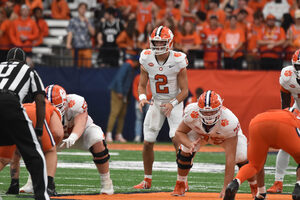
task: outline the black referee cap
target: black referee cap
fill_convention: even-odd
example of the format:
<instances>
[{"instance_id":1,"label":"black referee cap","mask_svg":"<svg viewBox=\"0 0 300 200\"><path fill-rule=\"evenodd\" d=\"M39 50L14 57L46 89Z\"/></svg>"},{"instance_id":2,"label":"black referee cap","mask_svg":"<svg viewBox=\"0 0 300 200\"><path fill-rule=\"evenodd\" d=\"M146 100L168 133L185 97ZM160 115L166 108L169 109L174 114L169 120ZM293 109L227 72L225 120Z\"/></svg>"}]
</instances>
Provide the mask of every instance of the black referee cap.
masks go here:
<instances>
[{"instance_id":1,"label":"black referee cap","mask_svg":"<svg viewBox=\"0 0 300 200\"><path fill-rule=\"evenodd\" d=\"M22 61L26 61L26 55L24 51L20 48L14 47L15 48L11 48L8 52L7 57L7 61L13 60Z\"/></svg>"}]
</instances>

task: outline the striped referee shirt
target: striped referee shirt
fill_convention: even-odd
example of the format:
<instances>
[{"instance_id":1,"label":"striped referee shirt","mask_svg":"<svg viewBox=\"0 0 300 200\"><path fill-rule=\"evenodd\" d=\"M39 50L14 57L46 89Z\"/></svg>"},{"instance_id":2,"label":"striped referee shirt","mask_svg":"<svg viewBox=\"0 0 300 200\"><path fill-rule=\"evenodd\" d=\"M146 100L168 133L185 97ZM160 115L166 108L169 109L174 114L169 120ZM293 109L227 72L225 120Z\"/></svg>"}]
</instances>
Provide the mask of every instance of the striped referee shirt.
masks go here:
<instances>
[{"instance_id":1,"label":"striped referee shirt","mask_svg":"<svg viewBox=\"0 0 300 200\"><path fill-rule=\"evenodd\" d=\"M22 103L24 98L28 93L32 93L33 97L34 96L39 93L41 94L45 94L44 87L40 77L39 76L36 71L31 68L26 64L23 62L11 61L9 62L4 62L0 63L0 90L7 90L15 92L19 96L20 102L21 103Z\"/></svg>"}]
</instances>

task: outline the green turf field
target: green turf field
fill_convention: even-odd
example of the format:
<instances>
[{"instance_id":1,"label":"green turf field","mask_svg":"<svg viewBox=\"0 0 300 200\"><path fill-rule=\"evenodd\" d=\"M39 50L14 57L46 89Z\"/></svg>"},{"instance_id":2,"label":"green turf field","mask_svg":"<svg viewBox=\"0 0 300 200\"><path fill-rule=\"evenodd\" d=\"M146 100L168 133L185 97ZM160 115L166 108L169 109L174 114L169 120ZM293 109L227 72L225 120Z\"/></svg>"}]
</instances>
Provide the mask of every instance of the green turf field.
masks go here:
<instances>
[{"instance_id":1,"label":"green turf field","mask_svg":"<svg viewBox=\"0 0 300 200\"><path fill-rule=\"evenodd\" d=\"M99 193L100 189L100 179L97 171L93 164L91 155L80 155L81 151L65 151L58 155L58 161L59 163L55 179L56 189L59 194L92 194ZM195 167L198 171L192 169L189 175L188 182L189 182L190 192L220 192L223 185L224 169L220 164L224 165L225 161L224 153L205 153L199 152L195 158ZM138 151L112 150L110 162L113 167L110 171L116 193L126 193L139 192L131 187L139 182L143 179L142 158L142 152ZM153 178L152 187L149 191L166 191L171 192L175 185L177 173L176 174L175 152L155 152L156 169L153 173ZM4 195L10 184L9 167L5 167L0 173L0 196L5 200L14 200L21 199L13 195ZM297 165L292 158L288 169L289 175L285 175L284 190L285 193L291 193L293 189L295 181L295 170ZM266 188L271 187L275 176L269 172L274 173L274 168L268 168L275 166L276 154L269 154L266 165L269 170L266 176ZM210 172L211 168L215 168L210 165L204 172L197 168L199 163L216 164L217 168L221 166L222 171L218 172ZM23 166L21 170L20 185L23 186L27 180L27 174L26 170ZM240 188L239 192L249 192L250 190L247 182L244 182ZM25 199L29 199L27 195L20 195ZM121 168L126 167L125 170ZM160 165L162 168L160 171ZM78 153L75 155L71 154Z\"/></svg>"}]
</instances>

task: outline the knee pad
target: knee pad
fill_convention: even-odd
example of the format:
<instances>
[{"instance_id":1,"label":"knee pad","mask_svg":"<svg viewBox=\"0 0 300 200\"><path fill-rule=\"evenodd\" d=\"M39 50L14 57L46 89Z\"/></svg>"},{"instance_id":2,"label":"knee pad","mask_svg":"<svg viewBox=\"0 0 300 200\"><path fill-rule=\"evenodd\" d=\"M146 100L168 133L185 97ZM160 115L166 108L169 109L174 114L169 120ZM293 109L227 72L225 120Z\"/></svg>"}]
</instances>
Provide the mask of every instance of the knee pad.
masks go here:
<instances>
[{"instance_id":1,"label":"knee pad","mask_svg":"<svg viewBox=\"0 0 300 200\"><path fill-rule=\"evenodd\" d=\"M235 165L237 165L239 169L243 166L249 163L248 159L246 162L242 163L238 163Z\"/></svg>"},{"instance_id":2,"label":"knee pad","mask_svg":"<svg viewBox=\"0 0 300 200\"><path fill-rule=\"evenodd\" d=\"M181 150L180 148L177 154L177 158L176 160L178 167L178 168L183 169L188 169L192 168L193 164L191 164L192 158L194 157L195 153L196 152L191 153L193 154L189 156L185 156L181 155ZM181 164L180 161L186 162L190 162L190 164Z\"/></svg>"},{"instance_id":3,"label":"knee pad","mask_svg":"<svg viewBox=\"0 0 300 200\"><path fill-rule=\"evenodd\" d=\"M95 164L103 164L107 162L110 158L109 151L107 148L106 142L103 139L103 143L105 147L105 149L101 152L94 153L92 147L89 148L91 149L89 149L92 154L94 158L93 160Z\"/></svg>"}]
</instances>

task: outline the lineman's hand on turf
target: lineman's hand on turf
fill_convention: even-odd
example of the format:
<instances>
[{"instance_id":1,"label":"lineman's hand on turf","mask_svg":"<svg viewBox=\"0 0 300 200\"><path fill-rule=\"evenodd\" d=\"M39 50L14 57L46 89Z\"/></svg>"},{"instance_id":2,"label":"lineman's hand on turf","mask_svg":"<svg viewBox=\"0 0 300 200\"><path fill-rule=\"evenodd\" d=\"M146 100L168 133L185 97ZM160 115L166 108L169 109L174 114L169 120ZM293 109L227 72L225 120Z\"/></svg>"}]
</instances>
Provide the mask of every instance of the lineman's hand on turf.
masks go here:
<instances>
[{"instance_id":1,"label":"lineman's hand on turf","mask_svg":"<svg viewBox=\"0 0 300 200\"><path fill-rule=\"evenodd\" d=\"M69 137L66 139L62 140L62 142L60 146L58 147L62 148L64 146L67 148L69 148L74 145L77 139L78 139L78 135L75 133L71 133Z\"/></svg>"}]
</instances>

